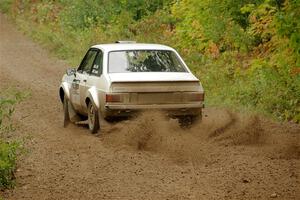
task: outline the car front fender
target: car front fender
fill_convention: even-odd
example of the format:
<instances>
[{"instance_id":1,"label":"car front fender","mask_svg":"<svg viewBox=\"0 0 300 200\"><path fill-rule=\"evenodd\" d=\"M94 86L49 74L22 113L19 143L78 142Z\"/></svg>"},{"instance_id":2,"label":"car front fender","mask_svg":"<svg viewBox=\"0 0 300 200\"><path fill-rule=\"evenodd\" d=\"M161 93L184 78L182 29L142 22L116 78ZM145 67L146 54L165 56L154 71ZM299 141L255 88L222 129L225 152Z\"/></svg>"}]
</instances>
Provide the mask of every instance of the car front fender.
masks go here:
<instances>
[{"instance_id":1,"label":"car front fender","mask_svg":"<svg viewBox=\"0 0 300 200\"><path fill-rule=\"evenodd\" d=\"M69 100L70 98L70 86L67 82L63 82L60 86L60 98L63 99L62 95L61 97L62 93L61 95L61 91L62 89L64 94Z\"/></svg>"}]
</instances>

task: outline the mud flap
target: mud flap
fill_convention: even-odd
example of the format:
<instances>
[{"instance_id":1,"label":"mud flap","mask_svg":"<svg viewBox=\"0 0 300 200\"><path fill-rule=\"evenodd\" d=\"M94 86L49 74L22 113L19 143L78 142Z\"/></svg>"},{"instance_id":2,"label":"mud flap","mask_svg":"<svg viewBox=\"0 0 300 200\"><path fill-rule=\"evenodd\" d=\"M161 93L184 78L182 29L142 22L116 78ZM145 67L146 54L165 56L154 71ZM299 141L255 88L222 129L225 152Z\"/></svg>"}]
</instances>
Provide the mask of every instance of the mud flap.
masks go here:
<instances>
[{"instance_id":1,"label":"mud flap","mask_svg":"<svg viewBox=\"0 0 300 200\"><path fill-rule=\"evenodd\" d=\"M72 123L74 123L82 120L81 119L79 116L78 116L73 107L71 104L72 103L68 103L69 118Z\"/></svg>"},{"instance_id":2,"label":"mud flap","mask_svg":"<svg viewBox=\"0 0 300 200\"><path fill-rule=\"evenodd\" d=\"M98 110L98 114L99 118L98 121L99 119L99 131L102 132L108 132L111 127L111 124L107 121L106 120L101 114L100 110Z\"/></svg>"}]
</instances>

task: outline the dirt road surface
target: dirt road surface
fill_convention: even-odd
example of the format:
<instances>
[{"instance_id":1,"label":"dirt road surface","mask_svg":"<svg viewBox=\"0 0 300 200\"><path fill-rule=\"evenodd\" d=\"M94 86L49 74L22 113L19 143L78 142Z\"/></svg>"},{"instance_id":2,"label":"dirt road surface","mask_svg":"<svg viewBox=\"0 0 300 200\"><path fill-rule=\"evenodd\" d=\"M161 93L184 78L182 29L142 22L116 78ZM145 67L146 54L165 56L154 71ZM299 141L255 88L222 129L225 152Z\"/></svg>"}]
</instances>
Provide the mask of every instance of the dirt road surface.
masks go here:
<instances>
[{"instance_id":1,"label":"dirt road surface","mask_svg":"<svg viewBox=\"0 0 300 200\"><path fill-rule=\"evenodd\" d=\"M20 33L4 16L0 14L0 89L15 87L24 91L30 91L31 96L16 107L15 124L18 128L12 136L24 140L24 144L28 152L19 160L16 174L16 187L12 190L2 191L0 195L7 199L15 200L22 199L121 199L167 199L171 200L184 199L267 199L271 198L284 199L300 199L300 129L299 125L288 123L281 124L272 122L257 116L250 116L238 114L225 110L209 108L204 110L205 116L202 122L197 124L191 130L182 130L176 121L166 119L159 113L145 113L135 120L125 121L112 125L109 130L100 135L93 135L84 127L79 127L72 124L63 129L62 116L62 106L59 101L58 94L58 88L62 75L67 67L66 63L55 58L42 48Z\"/></svg>"}]
</instances>

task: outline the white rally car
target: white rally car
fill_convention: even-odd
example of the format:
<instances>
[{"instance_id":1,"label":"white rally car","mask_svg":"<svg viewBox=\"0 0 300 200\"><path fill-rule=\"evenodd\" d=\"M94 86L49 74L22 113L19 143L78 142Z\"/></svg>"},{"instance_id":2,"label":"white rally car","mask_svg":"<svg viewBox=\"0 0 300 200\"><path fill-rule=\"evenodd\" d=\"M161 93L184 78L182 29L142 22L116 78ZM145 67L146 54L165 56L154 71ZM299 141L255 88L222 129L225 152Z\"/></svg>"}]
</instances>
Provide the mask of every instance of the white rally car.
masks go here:
<instances>
[{"instance_id":1,"label":"white rally car","mask_svg":"<svg viewBox=\"0 0 300 200\"><path fill-rule=\"evenodd\" d=\"M156 109L161 110L171 117L176 117L182 125L186 122L192 123L196 118L201 118L202 109L204 105L204 91L200 82L191 72L177 52L172 48L164 45L154 44L146 44L126 42L111 44L103 44L92 46L87 52L82 61L77 69L68 69L66 74L63 76L59 91L60 98L64 106L64 119L65 125L76 116L80 116L85 118L91 132L95 133L105 124L105 120L114 117L131 116L141 110L152 109Z\"/></svg>"}]
</instances>

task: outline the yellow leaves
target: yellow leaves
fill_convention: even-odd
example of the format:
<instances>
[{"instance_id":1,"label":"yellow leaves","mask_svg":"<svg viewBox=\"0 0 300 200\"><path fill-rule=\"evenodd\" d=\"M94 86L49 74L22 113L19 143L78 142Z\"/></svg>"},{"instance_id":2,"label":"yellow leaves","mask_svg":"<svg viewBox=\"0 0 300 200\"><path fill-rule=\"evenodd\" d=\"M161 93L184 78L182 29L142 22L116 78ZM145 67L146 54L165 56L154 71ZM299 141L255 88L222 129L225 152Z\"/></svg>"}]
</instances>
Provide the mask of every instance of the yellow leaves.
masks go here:
<instances>
[{"instance_id":1,"label":"yellow leaves","mask_svg":"<svg viewBox=\"0 0 300 200\"><path fill-rule=\"evenodd\" d=\"M163 34L165 38L169 38L173 37L174 33L174 28L169 24L163 24L160 26L163 31L164 29Z\"/></svg>"},{"instance_id":2,"label":"yellow leaves","mask_svg":"<svg viewBox=\"0 0 300 200\"><path fill-rule=\"evenodd\" d=\"M250 13L255 9L255 5L253 4L247 4L240 9L241 11L241 13L245 14Z\"/></svg>"},{"instance_id":3,"label":"yellow leaves","mask_svg":"<svg viewBox=\"0 0 300 200\"><path fill-rule=\"evenodd\" d=\"M256 16L254 15L250 15L249 18L249 22L253 24L256 23L258 22L256 21L258 21Z\"/></svg>"},{"instance_id":4,"label":"yellow leaves","mask_svg":"<svg viewBox=\"0 0 300 200\"><path fill-rule=\"evenodd\" d=\"M261 4L251 11L249 17L250 26L248 29L248 33L253 36L258 37L260 38L262 43L268 42L276 33L276 31L274 23L274 15L276 11L276 7L269 5L269 1L265 1L265 2Z\"/></svg>"},{"instance_id":5,"label":"yellow leaves","mask_svg":"<svg viewBox=\"0 0 300 200\"><path fill-rule=\"evenodd\" d=\"M291 75L294 76L300 75L300 68L298 67L293 67L291 71Z\"/></svg>"},{"instance_id":6,"label":"yellow leaves","mask_svg":"<svg viewBox=\"0 0 300 200\"><path fill-rule=\"evenodd\" d=\"M210 42L209 47L208 45L207 52L214 58L215 58L219 57L220 53L219 48L214 42Z\"/></svg>"}]
</instances>

